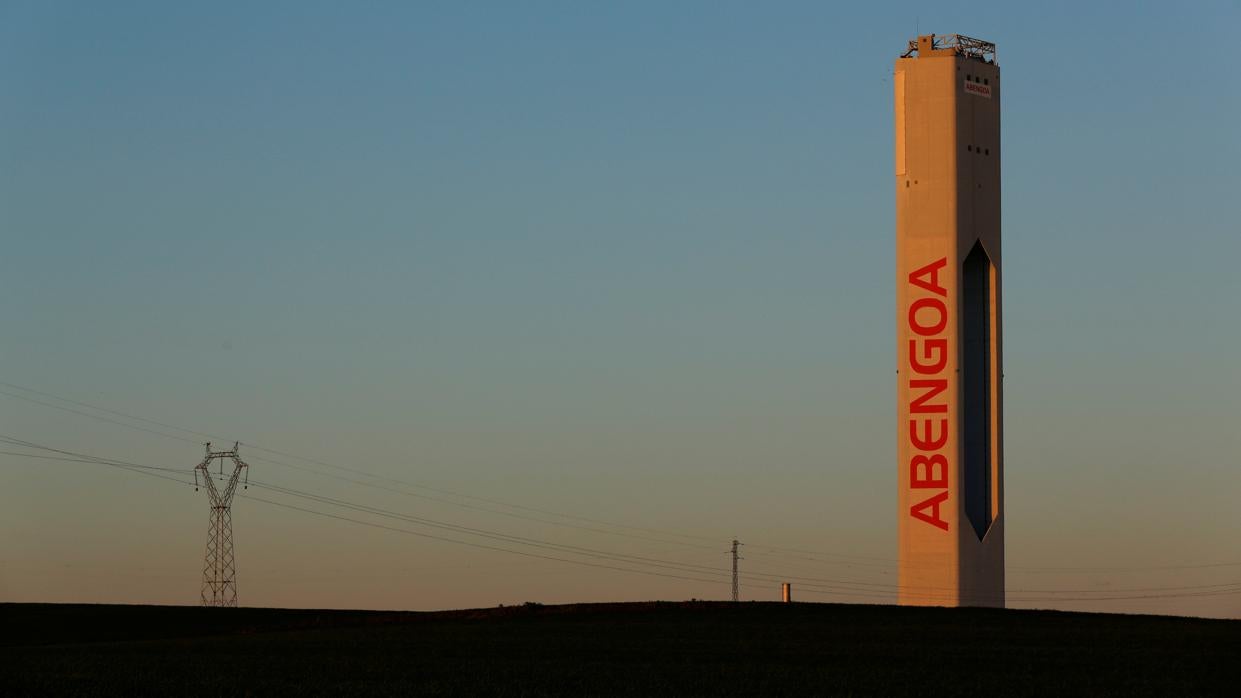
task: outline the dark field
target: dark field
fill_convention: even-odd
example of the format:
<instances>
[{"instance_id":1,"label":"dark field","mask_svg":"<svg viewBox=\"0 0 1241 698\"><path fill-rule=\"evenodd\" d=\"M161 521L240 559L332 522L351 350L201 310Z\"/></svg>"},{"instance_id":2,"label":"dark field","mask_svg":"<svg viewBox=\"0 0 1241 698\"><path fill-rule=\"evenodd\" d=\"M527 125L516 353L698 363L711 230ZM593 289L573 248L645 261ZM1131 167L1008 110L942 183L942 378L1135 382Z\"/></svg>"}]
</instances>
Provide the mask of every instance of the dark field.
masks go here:
<instances>
[{"instance_id":1,"label":"dark field","mask_svg":"<svg viewBox=\"0 0 1241 698\"><path fill-rule=\"evenodd\" d=\"M927 609L856 605L692 602L538 606L427 613L119 606L0 604L0 695L65 694L261 695L267 694L506 695L904 695L1241 695L1241 621L973 609Z\"/></svg>"}]
</instances>

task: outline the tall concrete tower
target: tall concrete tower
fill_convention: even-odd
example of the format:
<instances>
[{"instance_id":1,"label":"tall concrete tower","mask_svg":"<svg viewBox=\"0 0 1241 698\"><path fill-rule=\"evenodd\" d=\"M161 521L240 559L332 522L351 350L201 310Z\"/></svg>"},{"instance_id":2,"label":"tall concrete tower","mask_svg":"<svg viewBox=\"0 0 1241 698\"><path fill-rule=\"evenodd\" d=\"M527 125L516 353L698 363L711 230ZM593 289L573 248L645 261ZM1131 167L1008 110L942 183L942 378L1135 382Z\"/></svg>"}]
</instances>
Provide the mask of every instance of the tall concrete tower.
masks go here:
<instances>
[{"instance_id":1,"label":"tall concrete tower","mask_svg":"<svg viewBox=\"0 0 1241 698\"><path fill-rule=\"evenodd\" d=\"M895 63L895 129L899 531L899 599L901 604L959 606L1004 606L1004 538L1001 350L1000 111L1001 85L994 44L958 35L918 37Z\"/></svg>"}]
</instances>

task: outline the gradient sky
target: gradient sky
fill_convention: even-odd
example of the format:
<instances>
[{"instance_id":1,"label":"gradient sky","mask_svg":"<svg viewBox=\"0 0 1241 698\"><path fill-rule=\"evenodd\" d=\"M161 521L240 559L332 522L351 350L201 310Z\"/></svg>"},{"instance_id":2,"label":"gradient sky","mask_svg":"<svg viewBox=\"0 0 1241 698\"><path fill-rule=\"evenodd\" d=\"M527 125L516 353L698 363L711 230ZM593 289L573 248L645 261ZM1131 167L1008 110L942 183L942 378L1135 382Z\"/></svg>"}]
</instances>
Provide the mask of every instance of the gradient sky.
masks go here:
<instances>
[{"instance_id":1,"label":"gradient sky","mask_svg":"<svg viewBox=\"0 0 1241 698\"><path fill-rule=\"evenodd\" d=\"M0 381L401 480L530 507L705 537L705 548L611 536L378 491L251 458L252 478L483 529L722 568L733 535L749 543L744 570L894 584L896 497L891 63L916 32L962 33L996 42L1003 75L1007 542L1010 590L1135 589L1241 582L1241 565L1168 570L1149 567L1241 563L1241 433L1239 173L1241 86L1234 53L1241 3L657 3L4 3L0 8ZM536 601L726 598L728 586L620 573L467 548L239 500L234 505L240 598L245 605L432 609ZM0 455L0 600L197 603L208 512L203 492L105 467ZM188 470L202 457L196 436L180 441L0 395L0 433L69 450ZM1241 617L1241 595L1012 605ZM744 589L746 598L778 599L775 581ZM762 549L763 544L823 552L812 560ZM804 600L868 600L802 593Z\"/></svg>"}]
</instances>

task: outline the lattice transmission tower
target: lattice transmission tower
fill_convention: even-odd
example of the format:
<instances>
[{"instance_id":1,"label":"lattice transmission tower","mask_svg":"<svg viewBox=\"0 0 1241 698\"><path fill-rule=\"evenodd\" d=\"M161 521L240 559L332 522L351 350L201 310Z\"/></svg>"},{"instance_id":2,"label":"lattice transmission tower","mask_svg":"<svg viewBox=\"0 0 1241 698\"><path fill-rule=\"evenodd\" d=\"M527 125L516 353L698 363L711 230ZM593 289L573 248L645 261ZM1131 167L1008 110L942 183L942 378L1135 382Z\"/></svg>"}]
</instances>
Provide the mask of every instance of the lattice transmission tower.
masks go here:
<instances>
[{"instance_id":1,"label":"lattice transmission tower","mask_svg":"<svg viewBox=\"0 0 1241 698\"><path fill-rule=\"evenodd\" d=\"M210 442L205 444L206 455L202 462L194 468L195 482L197 492L200 477L209 497L211 510L200 603L204 606L237 607L236 577L232 535L231 502L243 470L247 472L243 485L248 486L248 465L239 458L238 451L239 444L235 442L233 449L226 451L212 451ZM234 465L231 475L225 479L224 462L228 458ZM218 475L210 472L209 467L215 459L220 461ZM217 480L225 484L222 491L216 484Z\"/></svg>"},{"instance_id":2,"label":"lattice transmission tower","mask_svg":"<svg viewBox=\"0 0 1241 698\"><path fill-rule=\"evenodd\" d=\"M739 561L743 559L739 554L739 550L744 544L733 538L731 548L728 552L730 553L732 562L732 578L731 597L733 602L739 602Z\"/></svg>"}]
</instances>

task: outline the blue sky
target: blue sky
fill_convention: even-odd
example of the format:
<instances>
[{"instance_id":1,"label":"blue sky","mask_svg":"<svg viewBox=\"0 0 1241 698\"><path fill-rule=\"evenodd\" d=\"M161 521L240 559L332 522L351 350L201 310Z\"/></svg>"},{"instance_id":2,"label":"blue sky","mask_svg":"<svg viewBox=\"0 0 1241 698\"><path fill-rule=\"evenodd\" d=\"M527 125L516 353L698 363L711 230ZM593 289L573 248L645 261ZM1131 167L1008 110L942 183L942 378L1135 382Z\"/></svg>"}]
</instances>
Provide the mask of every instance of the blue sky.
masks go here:
<instances>
[{"instance_id":1,"label":"blue sky","mask_svg":"<svg viewBox=\"0 0 1241 698\"><path fill-rule=\"evenodd\" d=\"M1239 3L888 3L422 3L4 4L0 17L0 227L0 380L378 473L550 509L728 539L735 536L880 557L894 556L892 61L917 31L972 35L996 42L1005 79L1003 135L1009 563L1130 566L1236 561L1238 461L1241 227L1237 217L1240 82L1229 47L1241 16ZM180 600L178 585L115 587L109 564L78 580L47 581L47 568L80 563L83 528L134 533L91 543L187 582L192 603L206 503L164 484L62 463L54 472L11 457L0 468L0 553L21 571L0 574L0 593L17 600ZM711 596L712 588L543 567L500 585L446 581L399 593L358 587L414 554L432 571L502 563L484 555L348 529L282 512L238 510L240 556L253 603L436 607L540 599ZM0 433L103 455L191 467L197 447L0 396ZM289 588L280 571L313 567L315 548L290 549L288 531L303 531L341 561L341 574ZM1130 605L1140 610L1238 615L1236 596ZM444 518L500 526L481 513L446 510ZM304 481L327 492L341 483Z\"/></svg>"}]
</instances>

